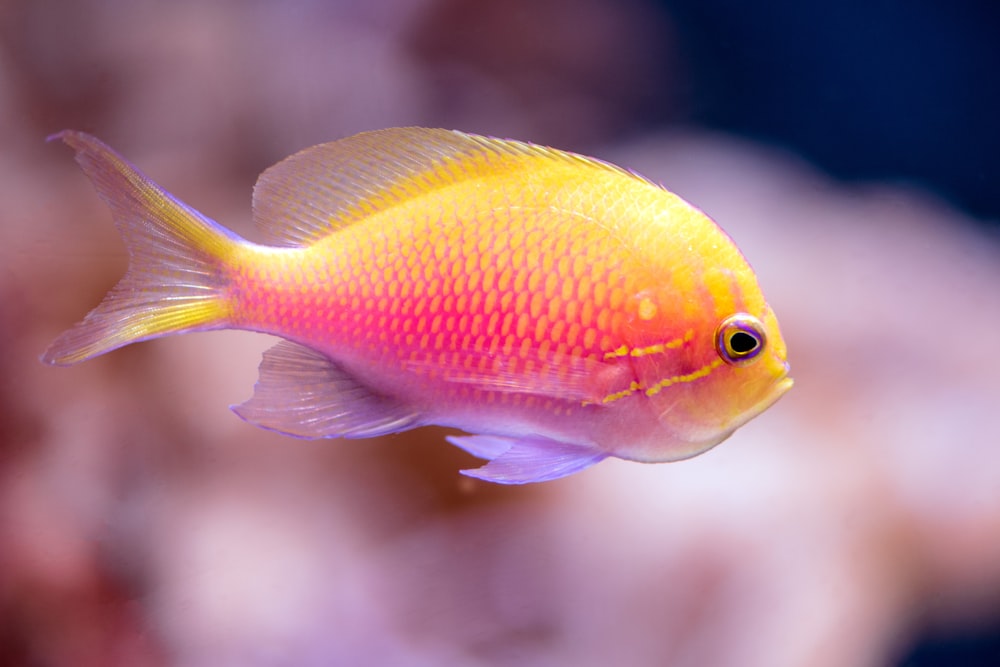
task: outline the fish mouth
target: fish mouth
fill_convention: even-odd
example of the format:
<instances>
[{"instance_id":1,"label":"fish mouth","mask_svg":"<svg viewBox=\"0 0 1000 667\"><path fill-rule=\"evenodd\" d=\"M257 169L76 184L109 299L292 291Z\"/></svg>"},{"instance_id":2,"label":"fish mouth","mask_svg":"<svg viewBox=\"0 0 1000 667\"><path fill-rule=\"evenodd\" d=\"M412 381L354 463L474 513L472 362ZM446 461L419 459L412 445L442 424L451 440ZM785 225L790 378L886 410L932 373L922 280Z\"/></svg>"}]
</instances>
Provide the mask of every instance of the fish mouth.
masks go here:
<instances>
[{"instance_id":1,"label":"fish mouth","mask_svg":"<svg viewBox=\"0 0 1000 667\"><path fill-rule=\"evenodd\" d=\"M775 399L779 398L791 388L794 384L793 378L785 376L776 385L773 392Z\"/></svg>"},{"instance_id":2,"label":"fish mouth","mask_svg":"<svg viewBox=\"0 0 1000 667\"><path fill-rule=\"evenodd\" d=\"M784 372L779 378L767 396L756 406L758 414L772 405L788 391L794 384L794 379L788 376L790 369L786 361Z\"/></svg>"},{"instance_id":3,"label":"fish mouth","mask_svg":"<svg viewBox=\"0 0 1000 667\"><path fill-rule=\"evenodd\" d=\"M748 420L760 414L769 408L783 396L794 384L794 380L788 375L790 370L788 363L784 362L784 372L771 387L771 388L766 394L749 412Z\"/></svg>"}]
</instances>

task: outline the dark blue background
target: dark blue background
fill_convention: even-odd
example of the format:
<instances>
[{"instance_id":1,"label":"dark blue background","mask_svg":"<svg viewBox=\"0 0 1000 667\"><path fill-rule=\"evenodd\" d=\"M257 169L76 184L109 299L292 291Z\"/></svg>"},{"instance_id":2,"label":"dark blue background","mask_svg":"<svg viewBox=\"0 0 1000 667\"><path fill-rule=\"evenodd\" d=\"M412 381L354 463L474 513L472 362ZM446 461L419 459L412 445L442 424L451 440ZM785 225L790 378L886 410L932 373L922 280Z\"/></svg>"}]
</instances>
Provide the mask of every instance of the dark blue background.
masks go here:
<instances>
[{"instance_id":1,"label":"dark blue background","mask_svg":"<svg viewBox=\"0 0 1000 667\"><path fill-rule=\"evenodd\" d=\"M686 119L788 146L839 178L911 182L929 188L977 217L1000 219L1000 3L991 0L957 1L850 0L834 2L711 0L661 0L657 4L672 16L677 26L688 79Z\"/></svg>"}]
</instances>

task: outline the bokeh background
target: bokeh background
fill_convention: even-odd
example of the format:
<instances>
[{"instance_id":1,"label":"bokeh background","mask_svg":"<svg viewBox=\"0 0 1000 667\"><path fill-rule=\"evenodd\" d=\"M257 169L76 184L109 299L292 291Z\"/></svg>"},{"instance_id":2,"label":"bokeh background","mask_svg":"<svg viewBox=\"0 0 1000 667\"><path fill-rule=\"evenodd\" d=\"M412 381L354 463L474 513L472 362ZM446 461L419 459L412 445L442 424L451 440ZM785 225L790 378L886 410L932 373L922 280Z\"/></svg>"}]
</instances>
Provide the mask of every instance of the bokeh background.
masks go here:
<instances>
[{"instance_id":1,"label":"bokeh background","mask_svg":"<svg viewBox=\"0 0 1000 667\"><path fill-rule=\"evenodd\" d=\"M1000 664L1000 354L1000 159L1000 15L994 2L646 0L6 0L0 3L0 666L527 665L939 666ZM797 385L788 396L717 449L685 463L649 466L611 460L571 478L529 487L494 487L457 475L475 462L431 429L365 442L301 442L253 429L225 409L249 396L265 337L236 332L202 334L137 345L68 370L43 367L36 359L51 339L92 307L125 270L124 250L105 210L63 147L42 140L66 126L95 132L187 203L252 239L248 204L254 179L266 166L303 147L368 129L416 123L541 142L610 159L664 183L714 216L745 250L782 322Z\"/></svg>"}]
</instances>

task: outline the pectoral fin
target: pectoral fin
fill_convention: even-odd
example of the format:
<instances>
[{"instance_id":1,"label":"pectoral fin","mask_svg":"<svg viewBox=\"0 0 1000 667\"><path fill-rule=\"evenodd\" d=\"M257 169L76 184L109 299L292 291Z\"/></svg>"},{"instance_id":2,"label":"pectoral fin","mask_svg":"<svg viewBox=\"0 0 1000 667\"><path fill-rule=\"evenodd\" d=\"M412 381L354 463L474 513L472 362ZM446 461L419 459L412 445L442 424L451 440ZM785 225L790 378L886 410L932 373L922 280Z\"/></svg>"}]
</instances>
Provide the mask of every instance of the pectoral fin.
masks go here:
<instances>
[{"instance_id":1,"label":"pectoral fin","mask_svg":"<svg viewBox=\"0 0 1000 667\"><path fill-rule=\"evenodd\" d=\"M528 394L569 401L600 405L604 397L628 385L631 379L631 368L625 364L603 362L589 357L565 355L556 362L543 356L537 349L530 349L514 357L463 349L460 361L450 368L443 368L438 364L428 360L403 362L407 369L418 374L438 378L449 383L464 385L481 391ZM524 358L530 358L537 363L525 365Z\"/></svg>"},{"instance_id":2,"label":"pectoral fin","mask_svg":"<svg viewBox=\"0 0 1000 667\"><path fill-rule=\"evenodd\" d=\"M487 481L504 484L519 484L554 480L580 471L606 458L608 454L589 447L539 437L515 438L488 435L448 436L448 441L476 456L491 460L485 466L475 469L461 470L463 474Z\"/></svg>"}]
</instances>

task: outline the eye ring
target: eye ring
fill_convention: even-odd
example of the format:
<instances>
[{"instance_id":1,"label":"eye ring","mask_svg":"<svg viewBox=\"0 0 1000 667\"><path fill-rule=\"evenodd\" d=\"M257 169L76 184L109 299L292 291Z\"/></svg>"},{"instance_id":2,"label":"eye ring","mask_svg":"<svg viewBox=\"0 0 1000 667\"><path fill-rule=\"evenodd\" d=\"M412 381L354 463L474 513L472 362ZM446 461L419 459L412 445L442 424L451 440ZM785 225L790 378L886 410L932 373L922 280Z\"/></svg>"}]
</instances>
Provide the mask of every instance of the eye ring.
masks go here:
<instances>
[{"instance_id":1,"label":"eye ring","mask_svg":"<svg viewBox=\"0 0 1000 667\"><path fill-rule=\"evenodd\" d=\"M724 361L732 365L741 366L752 362L764 349L766 345L766 336L762 322L754 316L744 313L737 313L727 318L720 323L716 333L716 345L717 351Z\"/></svg>"}]
</instances>

